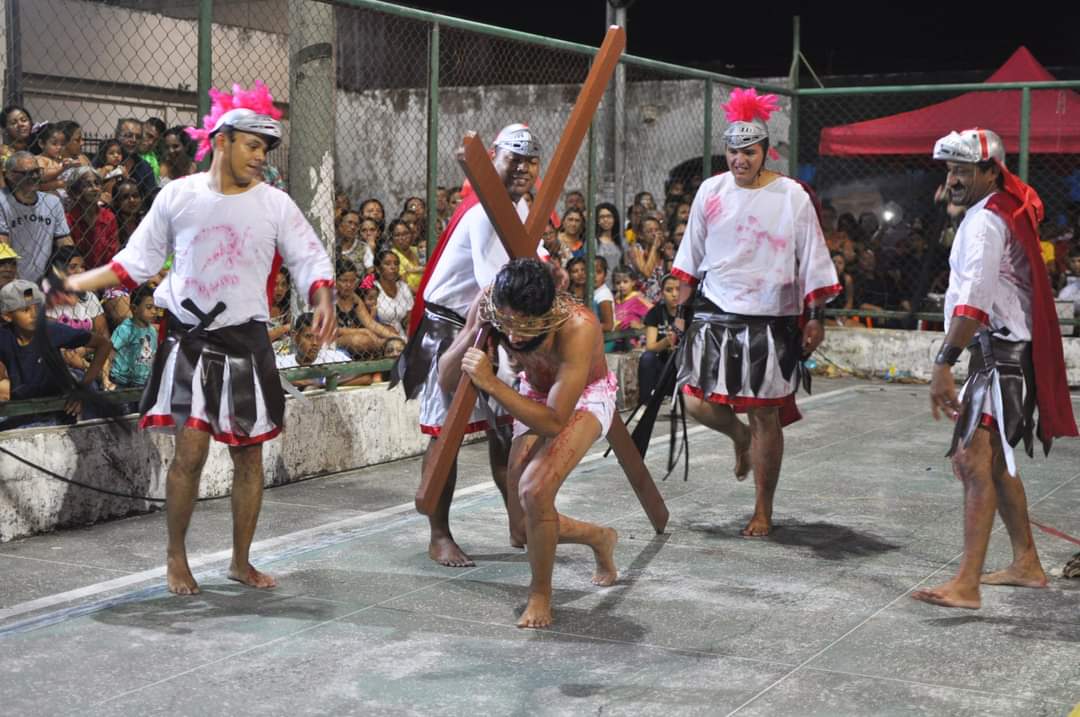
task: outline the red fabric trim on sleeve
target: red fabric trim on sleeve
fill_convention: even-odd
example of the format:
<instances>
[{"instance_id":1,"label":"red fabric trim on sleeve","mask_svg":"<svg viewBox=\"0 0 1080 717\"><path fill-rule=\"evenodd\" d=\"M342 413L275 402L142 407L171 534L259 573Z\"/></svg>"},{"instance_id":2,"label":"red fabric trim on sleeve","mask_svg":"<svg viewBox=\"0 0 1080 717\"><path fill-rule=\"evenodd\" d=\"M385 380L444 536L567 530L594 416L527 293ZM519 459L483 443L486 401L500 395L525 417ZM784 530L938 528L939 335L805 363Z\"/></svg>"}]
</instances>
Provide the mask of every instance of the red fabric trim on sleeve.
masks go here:
<instances>
[{"instance_id":1,"label":"red fabric trim on sleeve","mask_svg":"<svg viewBox=\"0 0 1080 717\"><path fill-rule=\"evenodd\" d=\"M120 280L122 285L129 290L133 290L138 287L138 283L134 281L125 268L119 263L114 260L109 263L109 268Z\"/></svg>"},{"instance_id":2,"label":"red fabric trim on sleeve","mask_svg":"<svg viewBox=\"0 0 1080 717\"><path fill-rule=\"evenodd\" d=\"M314 299L316 292L320 289L325 287L333 290L335 283L333 280L324 280L326 279L313 282L309 290L308 298L309 304L314 305L315 301Z\"/></svg>"},{"instance_id":3,"label":"red fabric trim on sleeve","mask_svg":"<svg viewBox=\"0 0 1080 717\"><path fill-rule=\"evenodd\" d=\"M804 301L807 306L818 299L826 298L830 298L835 296L842 292L843 288L840 284L835 284L830 286L818 288L806 295Z\"/></svg>"},{"instance_id":4,"label":"red fabric trim on sleeve","mask_svg":"<svg viewBox=\"0 0 1080 717\"><path fill-rule=\"evenodd\" d=\"M959 305L954 308L953 316L959 316L974 319L985 325L989 325L989 318L987 313L969 305Z\"/></svg>"},{"instance_id":5,"label":"red fabric trim on sleeve","mask_svg":"<svg viewBox=\"0 0 1080 717\"><path fill-rule=\"evenodd\" d=\"M672 268L671 275L680 280L693 286L695 286L699 283L699 279L677 268Z\"/></svg>"}]
</instances>

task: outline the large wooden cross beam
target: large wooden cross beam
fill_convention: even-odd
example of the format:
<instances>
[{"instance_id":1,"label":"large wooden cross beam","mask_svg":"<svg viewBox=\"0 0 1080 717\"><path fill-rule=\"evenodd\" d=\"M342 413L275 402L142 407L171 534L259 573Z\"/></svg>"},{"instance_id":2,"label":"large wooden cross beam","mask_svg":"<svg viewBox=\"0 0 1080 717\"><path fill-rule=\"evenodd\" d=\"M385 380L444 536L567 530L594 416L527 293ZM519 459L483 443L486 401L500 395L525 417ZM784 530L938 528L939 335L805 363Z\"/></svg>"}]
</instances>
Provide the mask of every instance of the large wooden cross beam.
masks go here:
<instances>
[{"instance_id":1,"label":"large wooden cross beam","mask_svg":"<svg viewBox=\"0 0 1080 717\"><path fill-rule=\"evenodd\" d=\"M497 175L483 143L474 132L468 133L463 142L464 154L460 162L497 234L511 258L535 256L541 234L561 192L574 160L625 45L625 32L621 27L611 26L593 62L547 170L541 187L524 224L520 220L502 181ZM458 452L477 394L469 377L463 374L452 400L447 416L425 468L415 502L419 512L429 515L434 511ZM668 510L621 417L617 413L607 437L639 500L657 533L662 533L668 520ZM490 327L484 325L473 345L482 346L487 342Z\"/></svg>"}]
</instances>

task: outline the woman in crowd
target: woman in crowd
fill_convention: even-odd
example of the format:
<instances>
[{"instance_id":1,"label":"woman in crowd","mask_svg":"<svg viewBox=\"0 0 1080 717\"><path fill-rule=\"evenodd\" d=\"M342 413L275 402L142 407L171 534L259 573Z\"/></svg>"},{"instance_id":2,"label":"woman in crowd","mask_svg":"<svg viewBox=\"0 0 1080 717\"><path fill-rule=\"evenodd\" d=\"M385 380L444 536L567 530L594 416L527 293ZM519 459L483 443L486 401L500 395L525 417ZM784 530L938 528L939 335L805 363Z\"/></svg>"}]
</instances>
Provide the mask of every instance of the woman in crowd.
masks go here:
<instances>
[{"instance_id":1,"label":"woman in crowd","mask_svg":"<svg viewBox=\"0 0 1080 717\"><path fill-rule=\"evenodd\" d=\"M382 202L374 198L370 198L365 200L360 204L359 211L362 218L370 218L376 221L380 227L380 231L385 228L385 212Z\"/></svg>"},{"instance_id":2,"label":"woman in crowd","mask_svg":"<svg viewBox=\"0 0 1080 717\"><path fill-rule=\"evenodd\" d=\"M636 242L641 230L641 224L646 216L646 210L641 204L633 204L628 210L628 217L627 226L624 235L629 245Z\"/></svg>"},{"instance_id":3,"label":"woman in crowd","mask_svg":"<svg viewBox=\"0 0 1080 717\"><path fill-rule=\"evenodd\" d=\"M290 335L292 321L291 312L291 278L287 269L283 265L275 275L269 311L268 332L275 354L280 355L289 354L292 350Z\"/></svg>"},{"instance_id":4,"label":"woman in crowd","mask_svg":"<svg viewBox=\"0 0 1080 717\"><path fill-rule=\"evenodd\" d=\"M650 192L643 191L636 194L634 198L634 204L642 206L647 212L651 212L657 209L657 207L654 199Z\"/></svg>"},{"instance_id":5,"label":"woman in crowd","mask_svg":"<svg viewBox=\"0 0 1080 717\"><path fill-rule=\"evenodd\" d=\"M338 332L336 340L339 347L345 349L355 359L374 359L385 355L385 349L392 340L400 340L402 335L391 327L377 322L359 292L374 289L377 283L372 275L366 275L361 281L357 265L346 259L339 259L336 263L337 311Z\"/></svg>"},{"instance_id":6,"label":"woman in crowd","mask_svg":"<svg viewBox=\"0 0 1080 717\"><path fill-rule=\"evenodd\" d=\"M847 272L847 264L843 253L838 252L831 255L843 291L830 303L830 308L837 309L851 310L854 306L854 283L851 274ZM858 320L853 318L836 318L836 324L841 325L848 323L859 324Z\"/></svg>"},{"instance_id":7,"label":"woman in crowd","mask_svg":"<svg viewBox=\"0 0 1080 717\"><path fill-rule=\"evenodd\" d=\"M421 197L411 196L404 202L403 212L412 212L416 217L416 224L421 234L426 229L427 217L426 203Z\"/></svg>"},{"instance_id":8,"label":"woman in crowd","mask_svg":"<svg viewBox=\"0 0 1080 717\"><path fill-rule=\"evenodd\" d=\"M362 222L358 212L346 209L337 220L336 229L337 258L347 259L358 267L362 267L365 271L374 266L374 253L365 241L360 238L359 231Z\"/></svg>"},{"instance_id":9,"label":"woman in crowd","mask_svg":"<svg viewBox=\"0 0 1080 717\"><path fill-rule=\"evenodd\" d=\"M583 213L576 209L569 209L563 214L560 230L560 241L573 258L579 258L584 256L585 252L584 240L585 236L585 218Z\"/></svg>"},{"instance_id":10,"label":"woman in crowd","mask_svg":"<svg viewBox=\"0 0 1080 717\"><path fill-rule=\"evenodd\" d=\"M375 274L374 258L377 254L379 249L379 243L382 237L380 224L373 219L367 218L362 218L360 222L358 233L360 239L367 247L366 251L364 269L367 274Z\"/></svg>"},{"instance_id":11,"label":"woman in crowd","mask_svg":"<svg viewBox=\"0 0 1080 717\"><path fill-rule=\"evenodd\" d=\"M597 205L596 210L596 255L605 259L608 267L613 270L607 276L606 284L610 290L614 287L613 280L615 269L623 264L623 240L619 214L614 204L605 202Z\"/></svg>"},{"instance_id":12,"label":"woman in crowd","mask_svg":"<svg viewBox=\"0 0 1080 717\"><path fill-rule=\"evenodd\" d=\"M126 246L128 240L141 221L144 215L142 198L137 185L133 180L125 178L117 183L113 190L111 206L117 221L118 229L118 240L120 248Z\"/></svg>"},{"instance_id":13,"label":"woman in crowd","mask_svg":"<svg viewBox=\"0 0 1080 717\"><path fill-rule=\"evenodd\" d=\"M626 262L637 274L642 283L643 291L651 302L656 303L660 298L660 278L664 275L663 268L661 225L656 219L650 217L643 220L641 226L641 233L636 242L626 250Z\"/></svg>"},{"instance_id":14,"label":"woman in crowd","mask_svg":"<svg viewBox=\"0 0 1080 717\"><path fill-rule=\"evenodd\" d=\"M10 155L17 151L29 150L33 124L31 116L25 108L17 105L9 105L0 112L0 125L3 131L3 144L0 148L0 162L5 162Z\"/></svg>"},{"instance_id":15,"label":"woman in crowd","mask_svg":"<svg viewBox=\"0 0 1080 717\"><path fill-rule=\"evenodd\" d=\"M414 301L413 295L409 287L400 275L400 267L398 255L393 251L384 249L377 255L376 259L379 294L377 301L377 319L392 326L403 335L407 329L408 320Z\"/></svg>"},{"instance_id":16,"label":"woman in crowd","mask_svg":"<svg viewBox=\"0 0 1080 717\"><path fill-rule=\"evenodd\" d=\"M399 219L391 222L388 233L391 249L398 259L400 275L404 280L411 292L417 291L423 274L424 266L414 245L415 237L413 231L405 221Z\"/></svg>"},{"instance_id":17,"label":"woman in crowd","mask_svg":"<svg viewBox=\"0 0 1080 717\"><path fill-rule=\"evenodd\" d=\"M70 171L67 182L68 206L66 217L75 246L84 257L86 268L94 268L107 264L119 252L118 223L111 209L99 204L103 182L92 168L79 166Z\"/></svg>"}]
</instances>

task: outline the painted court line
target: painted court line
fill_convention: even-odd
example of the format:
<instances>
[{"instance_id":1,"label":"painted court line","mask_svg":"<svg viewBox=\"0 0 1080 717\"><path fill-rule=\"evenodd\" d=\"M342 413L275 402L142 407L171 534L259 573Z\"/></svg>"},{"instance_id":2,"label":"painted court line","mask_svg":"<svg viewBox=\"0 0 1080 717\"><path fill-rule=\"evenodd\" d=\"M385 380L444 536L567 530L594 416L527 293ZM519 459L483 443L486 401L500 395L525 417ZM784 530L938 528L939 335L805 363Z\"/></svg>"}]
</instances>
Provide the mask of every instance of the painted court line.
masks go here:
<instances>
[{"instance_id":1,"label":"painted court line","mask_svg":"<svg viewBox=\"0 0 1080 717\"><path fill-rule=\"evenodd\" d=\"M289 545L293 548L287 552L292 554L353 539L352 531L369 523L411 512L411 520L423 520L422 516L416 514L414 504L410 502L259 541L252 545L251 554L265 562L267 553ZM34 599L0 610L0 622L23 615L137 585L146 581L163 579L165 575L164 565L67 591ZM194 572L231 559L231 548L191 558L188 563ZM495 484L484 482L455 492L455 506L462 507L457 501L469 496L484 496L497 494ZM804 406L862 391L864 386L851 386L846 388L811 396L799 401ZM581 460L580 465L602 460L604 447L599 446ZM710 430L704 426L696 426L687 430L689 437ZM649 446L666 443L669 439L667 435L653 437Z\"/></svg>"}]
</instances>

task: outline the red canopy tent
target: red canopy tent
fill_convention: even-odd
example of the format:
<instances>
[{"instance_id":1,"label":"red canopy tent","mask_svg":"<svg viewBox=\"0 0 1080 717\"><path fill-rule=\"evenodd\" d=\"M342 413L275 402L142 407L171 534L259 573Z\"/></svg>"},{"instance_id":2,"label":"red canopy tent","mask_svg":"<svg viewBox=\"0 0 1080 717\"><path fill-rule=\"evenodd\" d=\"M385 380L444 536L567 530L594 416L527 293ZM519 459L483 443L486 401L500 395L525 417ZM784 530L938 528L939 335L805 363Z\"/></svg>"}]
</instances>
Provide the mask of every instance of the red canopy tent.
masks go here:
<instances>
[{"instance_id":1,"label":"red canopy tent","mask_svg":"<svg viewBox=\"0 0 1080 717\"><path fill-rule=\"evenodd\" d=\"M886 155L929 155L936 140L952 131L978 126L994 130L1002 137L1008 153L1019 152L1021 90L990 92L972 92L952 99L915 110L876 119L822 129L819 146L819 155L843 156ZM1080 94L1067 90L1031 90L1030 149L1031 153L1064 154L1080 154ZM1032 55L1025 47L1021 46L1006 63L988 78L987 83L1042 81L1056 80Z\"/></svg>"}]
</instances>

